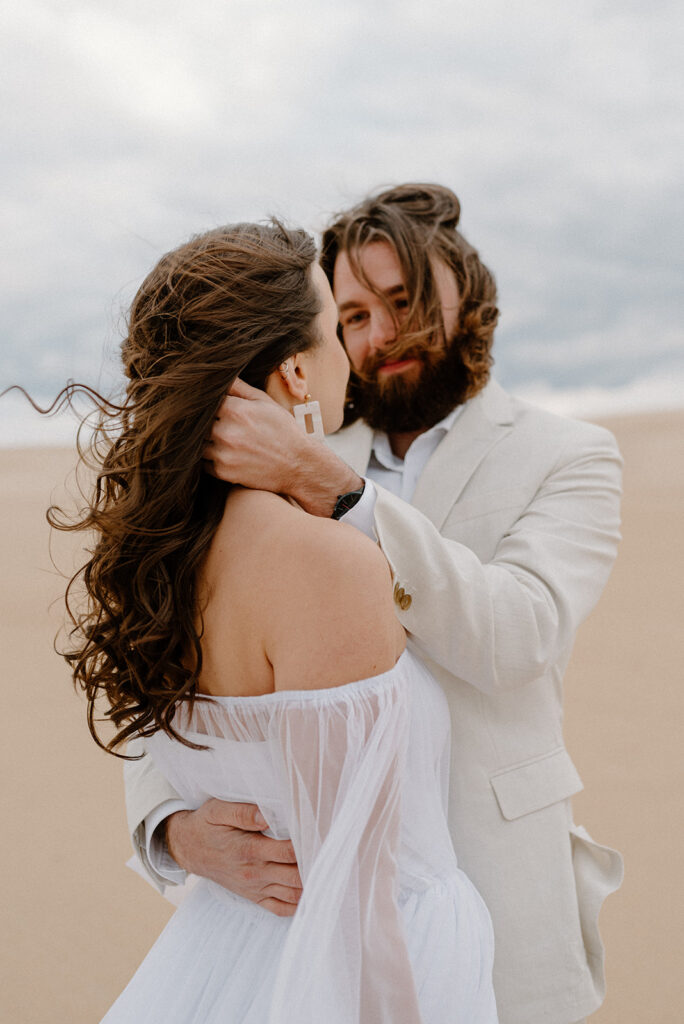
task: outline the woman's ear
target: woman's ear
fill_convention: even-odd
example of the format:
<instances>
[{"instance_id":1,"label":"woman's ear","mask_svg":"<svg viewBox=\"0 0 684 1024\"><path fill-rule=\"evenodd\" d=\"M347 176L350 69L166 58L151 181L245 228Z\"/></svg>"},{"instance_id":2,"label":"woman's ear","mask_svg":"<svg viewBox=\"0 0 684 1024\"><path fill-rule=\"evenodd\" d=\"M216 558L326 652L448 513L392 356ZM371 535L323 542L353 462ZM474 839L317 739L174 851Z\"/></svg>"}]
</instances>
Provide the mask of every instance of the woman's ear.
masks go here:
<instances>
[{"instance_id":1,"label":"woman's ear","mask_svg":"<svg viewBox=\"0 0 684 1024\"><path fill-rule=\"evenodd\" d=\"M284 362L269 376L266 387L266 392L277 401L286 402L291 405L304 402L308 391L306 368L300 352Z\"/></svg>"}]
</instances>

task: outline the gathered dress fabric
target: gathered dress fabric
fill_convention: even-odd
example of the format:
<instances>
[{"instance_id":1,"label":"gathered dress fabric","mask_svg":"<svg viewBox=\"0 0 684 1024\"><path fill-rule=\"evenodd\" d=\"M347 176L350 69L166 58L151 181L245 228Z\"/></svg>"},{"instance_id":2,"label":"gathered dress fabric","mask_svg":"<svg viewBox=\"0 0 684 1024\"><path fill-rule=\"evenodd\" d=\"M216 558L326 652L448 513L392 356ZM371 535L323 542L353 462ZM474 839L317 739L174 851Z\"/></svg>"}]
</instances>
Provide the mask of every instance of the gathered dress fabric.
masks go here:
<instances>
[{"instance_id":1,"label":"gathered dress fabric","mask_svg":"<svg viewBox=\"0 0 684 1024\"><path fill-rule=\"evenodd\" d=\"M448 709L443 691L422 663L407 649L392 669L372 678L324 690L286 691L252 697L217 697L180 710L175 723L183 737L207 749L194 750L159 732L147 741L148 754L188 805L197 807L210 797L257 804L269 824L267 835L292 839L303 883L303 894L294 918L281 918L205 879L197 882L101 1024L391 1024L497 1024L492 982L493 938L489 913L473 885L458 867L446 822L450 738Z\"/></svg>"}]
</instances>

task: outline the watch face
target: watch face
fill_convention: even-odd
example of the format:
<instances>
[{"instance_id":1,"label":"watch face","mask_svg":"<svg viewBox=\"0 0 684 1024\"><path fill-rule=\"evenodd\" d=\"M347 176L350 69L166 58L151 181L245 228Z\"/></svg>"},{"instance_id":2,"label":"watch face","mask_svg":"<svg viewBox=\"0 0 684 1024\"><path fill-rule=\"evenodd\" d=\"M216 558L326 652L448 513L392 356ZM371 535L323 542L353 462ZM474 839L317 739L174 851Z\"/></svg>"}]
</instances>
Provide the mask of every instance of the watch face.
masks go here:
<instances>
[{"instance_id":1,"label":"watch face","mask_svg":"<svg viewBox=\"0 0 684 1024\"><path fill-rule=\"evenodd\" d=\"M357 504L363 493L363 488L338 496L331 518L339 519L347 512Z\"/></svg>"}]
</instances>

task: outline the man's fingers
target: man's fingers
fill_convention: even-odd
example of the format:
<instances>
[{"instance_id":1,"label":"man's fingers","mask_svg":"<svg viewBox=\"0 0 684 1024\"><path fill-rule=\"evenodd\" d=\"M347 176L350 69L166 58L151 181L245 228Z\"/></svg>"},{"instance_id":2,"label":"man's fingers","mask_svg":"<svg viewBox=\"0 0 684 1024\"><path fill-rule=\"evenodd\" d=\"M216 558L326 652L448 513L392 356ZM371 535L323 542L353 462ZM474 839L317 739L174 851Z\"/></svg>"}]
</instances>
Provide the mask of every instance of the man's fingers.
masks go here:
<instances>
[{"instance_id":1,"label":"man's fingers","mask_svg":"<svg viewBox=\"0 0 684 1024\"><path fill-rule=\"evenodd\" d=\"M302 892L301 888L294 889L275 884L267 885L263 890L263 897L273 898L289 904L297 904L301 898Z\"/></svg>"},{"instance_id":2,"label":"man's fingers","mask_svg":"<svg viewBox=\"0 0 684 1024\"><path fill-rule=\"evenodd\" d=\"M250 400L262 400L269 397L263 391L255 388L242 381L238 376L233 383L228 393L230 396L242 398Z\"/></svg>"},{"instance_id":3,"label":"man's fingers","mask_svg":"<svg viewBox=\"0 0 684 1024\"><path fill-rule=\"evenodd\" d=\"M269 837L263 837L265 841L269 844L267 861L273 862L281 864L296 865L297 861L293 845L290 840L276 840Z\"/></svg>"},{"instance_id":4,"label":"man's fingers","mask_svg":"<svg viewBox=\"0 0 684 1024\"><path fill-rule=\"evenodd\" d=\"M253 833L245 838L244 855L246 860L254 864L258 863L266 868L278 868L282 866L296 866L296 858L293 846L290 840L277 840L262 834Z\"/></svg>"},{"instance_id":5,"label":"man's fingers","mask_svg":"<svg viewBox=\"0 0 684 1024\"><path fill-rule=\"evenodd\" d=\"M259 810L258 806L252 804L228 802L213 798L205 804L208 819L211 824L228 826L242 830L260 832L267 827L267 822Z\"/></svg>"},{"instance_id":6,"label":"man's fingers","mask_svg":"<svg viewBox=\"0 0 684 1024\"><path fill-rule=\"evenodd\" d=\"M271 862L272 863L266 863L260 871L261 876L265 878L265 884L263 888L264 894L268 894L269 886L276 885L287 888L288 890L301 892L303 887L300 875L296 865L284 865Z\"/></svg>"},{"instance_id":7,"label":"man's fingers","mask_svg":"<svg viewBox=\"0 0 684 1024\"><path fill-rule=\"evenodd\" d=\"M223 399L214 418L214 423L221 422L222 418L226 418L232 412L234 412L243 407L244 401L244 396L236 396L231 390ZM235 401L238 397L241 401ZM216 428L213 426L212 431Z\"/></svg>"},{"instance_id":8,"label":"man's fingers","mask_svg":"<svg viewBox=\"0 0 684 1024\"><path fill-rule=\"evenodd\" d=\"M292 917L297 909L296 905L269 897L262 900L257 901L262 907L280 917Z\"/></svg>"}]
</instances>

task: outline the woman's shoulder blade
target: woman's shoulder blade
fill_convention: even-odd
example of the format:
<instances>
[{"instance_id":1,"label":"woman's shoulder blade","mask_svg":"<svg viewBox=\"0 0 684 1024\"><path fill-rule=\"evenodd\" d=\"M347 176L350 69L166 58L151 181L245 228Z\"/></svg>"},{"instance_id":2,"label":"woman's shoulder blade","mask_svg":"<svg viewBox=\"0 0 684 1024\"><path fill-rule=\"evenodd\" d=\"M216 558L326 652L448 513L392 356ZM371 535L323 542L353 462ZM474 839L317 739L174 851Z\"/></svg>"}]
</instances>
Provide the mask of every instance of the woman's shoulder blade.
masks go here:
<instances>
[{"instance_id":1,"label":"woman's shoulder blade","mask_svg":"<svg viewBox=\"0 0 684 1024\"><path fill-rule=\"evenodd\" d=\"M349 572L361 569L372 576L383 578L389 574L387 563L379 548L359 530L328 518L313 516L278 495L269 492L238 489L224 518L225 527L240 534L244 528L253 535L255 552L271 557L275 555L295 573L306 565L311 574L311 559L315 558L317 565L328 570L346 567Z\"/></svg>"}]
</instances>

